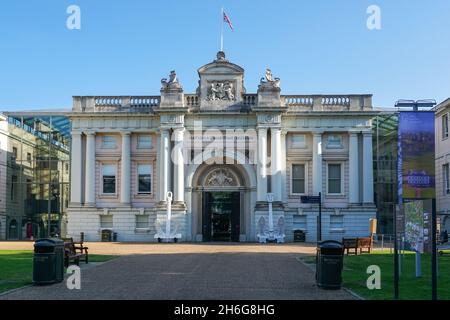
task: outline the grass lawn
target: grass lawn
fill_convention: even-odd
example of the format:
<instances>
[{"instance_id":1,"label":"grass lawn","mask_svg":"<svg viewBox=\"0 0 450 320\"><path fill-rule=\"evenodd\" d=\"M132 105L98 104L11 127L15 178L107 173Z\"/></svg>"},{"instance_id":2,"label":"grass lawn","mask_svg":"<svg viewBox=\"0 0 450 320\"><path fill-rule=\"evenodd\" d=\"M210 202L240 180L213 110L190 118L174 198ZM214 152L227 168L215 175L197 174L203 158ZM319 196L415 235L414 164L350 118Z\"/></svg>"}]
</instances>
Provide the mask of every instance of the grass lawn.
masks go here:
<instances>
[{"instance_id":1,"label":"grass lawn","mask_svg":"<svg viewBox=\"0 0 450 320\"><path fill-rule=\"evenodd\" d=\"M344 256L344 262L343 281L344 287L349 288L366 299L385 300L394 298L393 287L393 266L394 262L393 255L388 252L375 251L373 254L367 254L355 256ZM422 278L415 278L415 253L408 253L403 255L402 266L402 273L400 277L399 293L402 300L427 300L431 299L431 255L427 254L422 254ZM450 299L450 255L447 251L444 256L438 256L438 299ZM366 281L369 276L366 272L368 265L378 265L381 270L381 290L369 290L366 285Z\"/></svg>"},{"instance_id":2,"label":"grass lawn","mask_svg":"<svg viewBox=\"0 0 450 320\"><path fill-rule=\"evenodd\" d=\"M27 251L0 250L0 293L12 289L28 285L32 283L33 259L33 251ZM115 258L115 256L105 255L99 255L89 254L89 262L104 262Z\"/></svg>"}]
</instances>

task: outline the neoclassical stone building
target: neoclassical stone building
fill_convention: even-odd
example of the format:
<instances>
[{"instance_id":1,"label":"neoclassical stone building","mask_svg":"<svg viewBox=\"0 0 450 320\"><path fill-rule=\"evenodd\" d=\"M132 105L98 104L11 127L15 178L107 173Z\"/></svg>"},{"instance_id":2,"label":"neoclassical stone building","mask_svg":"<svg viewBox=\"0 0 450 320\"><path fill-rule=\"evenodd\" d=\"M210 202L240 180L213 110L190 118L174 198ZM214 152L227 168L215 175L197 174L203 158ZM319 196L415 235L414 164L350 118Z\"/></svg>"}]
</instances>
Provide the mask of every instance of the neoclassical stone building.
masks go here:
<instances>
[{"instance_id":1,"label":"neoclassical stone building","mask_svg":"<svg viewBox=\"0 0 450 320\"><path fill-rule=\"evenodd\" d=\"M162 228L166 217L166 194L173 191L172 228L182 235L182 241L258 241L258 235L269 229L267 193L273 195L273 230L286 235L285 241L293 241L293 230L304 230L307 241L316 241L318 205L302 203L301 196L323 194L322 233L324 239L338 239L351 236L367 236L369 232L369 219L376 216L373 191L373 172L371 119L377 114L372 108L372 95L303 95L281 96L280 81L267 70L256 94L248 94L244 86L244 69L228 61L223 52L219 52L215 60L199 69L199 85L196 94L185 94L174 71L168 79L162 79L161 96L145 96L75 97L71 116L72 126L71 201L68 216L68 235L77 238L83 231L86 240L99 241L103 230L108 229L117 234L117 241L155 241L155 233Z\"/></svg>"}]
</instances>

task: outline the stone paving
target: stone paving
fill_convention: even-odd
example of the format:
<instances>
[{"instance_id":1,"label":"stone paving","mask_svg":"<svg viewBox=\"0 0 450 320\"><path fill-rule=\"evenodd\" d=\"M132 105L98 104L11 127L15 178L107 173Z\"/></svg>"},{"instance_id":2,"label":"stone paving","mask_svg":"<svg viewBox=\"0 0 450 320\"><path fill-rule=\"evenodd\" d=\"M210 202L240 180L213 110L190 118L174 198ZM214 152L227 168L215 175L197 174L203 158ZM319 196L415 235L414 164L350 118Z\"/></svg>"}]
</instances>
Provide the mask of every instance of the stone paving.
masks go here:
<instances>
[{"instance_id":1,"label":"stone paving","mask_svg":"<svg viewBox=\"0 0 450 320\"><path fill-rule=\"evenodd\" d=\"M314 272L296 259L301 255L314 253L314 245L287 244L283 245L232 244L119 244L89 243L90 251L96 254L115 254L121 256L113 260L88 268L83 268L81 276L81 290L68 290L65 282L48 286L28 287L10 292L0 296L0 299L112 299L201 300L210 299L214 300L231 299L245 300L250 299L355 299L352 295L342 290L328 291L317 288L314 281ZM30 245L30 243L14 243L15 250L26 249L25 244ZM0 243L0 250L5 249L5 243Z\"/></svg>"}]
</instances>

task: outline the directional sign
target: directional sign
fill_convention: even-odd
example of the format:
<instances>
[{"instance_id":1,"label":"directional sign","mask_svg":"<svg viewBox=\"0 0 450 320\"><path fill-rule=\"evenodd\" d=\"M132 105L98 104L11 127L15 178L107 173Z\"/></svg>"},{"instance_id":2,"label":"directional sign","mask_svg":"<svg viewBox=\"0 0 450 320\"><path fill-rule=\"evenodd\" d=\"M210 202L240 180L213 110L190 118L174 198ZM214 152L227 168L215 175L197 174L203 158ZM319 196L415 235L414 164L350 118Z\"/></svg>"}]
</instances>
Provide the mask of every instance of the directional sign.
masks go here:
<instances>
[{"instance_id":1,"label":"directional sign","mask_svg":"<svg viewBox=\"0 0 450 320\"><path fill-rule=\"evenodd\" d=\"M317 204L321 203L321 197L319 196L301 196L301 202L304 203Z\"/></svg>"}]
</instances>

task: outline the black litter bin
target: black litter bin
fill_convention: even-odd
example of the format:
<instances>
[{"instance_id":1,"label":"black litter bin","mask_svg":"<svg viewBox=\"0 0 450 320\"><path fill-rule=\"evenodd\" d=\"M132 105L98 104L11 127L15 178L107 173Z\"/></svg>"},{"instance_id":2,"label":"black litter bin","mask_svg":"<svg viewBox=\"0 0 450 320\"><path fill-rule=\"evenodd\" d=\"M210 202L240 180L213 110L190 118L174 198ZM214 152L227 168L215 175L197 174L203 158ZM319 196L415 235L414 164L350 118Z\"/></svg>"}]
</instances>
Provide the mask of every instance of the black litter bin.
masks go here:
<instances>
[{"instance_id":1,"label":"black litter bin","mask_svg":"<svg viewBox=\"0 0 450 320\"><path fill-rule=\"evenodd\" d=\"M294 230L294 242L305 242L305 232L302 230Z\"/></svg>"},{"instance_id":2,"label":"black litter bin","mask_svg":"<svg viewBox=\"0 0 450 320\"><path fill-rule=\"evenodd\" d=\"M40 239L35 242L34 247L33 270L33 284L37 285L57 283L63 281L64 277L64 243L62 240L54 238L49 238L47 239Z\"/></svg>"},{"instance_id":3,"label":"black litter bin","mask_svg":"<svg viewBox=\"0 0 450 320\"><path fill-rule=\"evenodd\" d=\"M111 242L112 240L112 231L110 230L104 229L106 230L102 230L101 237L102 242Z\"/></svg>"},{"instance_id":4,"label":"black litter bin","mask_svg":"<svg viewBox=\"0 0 450 320\"><path fill-rule=\"evenodd\" d=\"M343 246L339 241L327 240L319 243L317 248L316 261L316 282L319 287L326 289L340 289L342 285L343 254Z\"/></svg>"}]
</instances>

